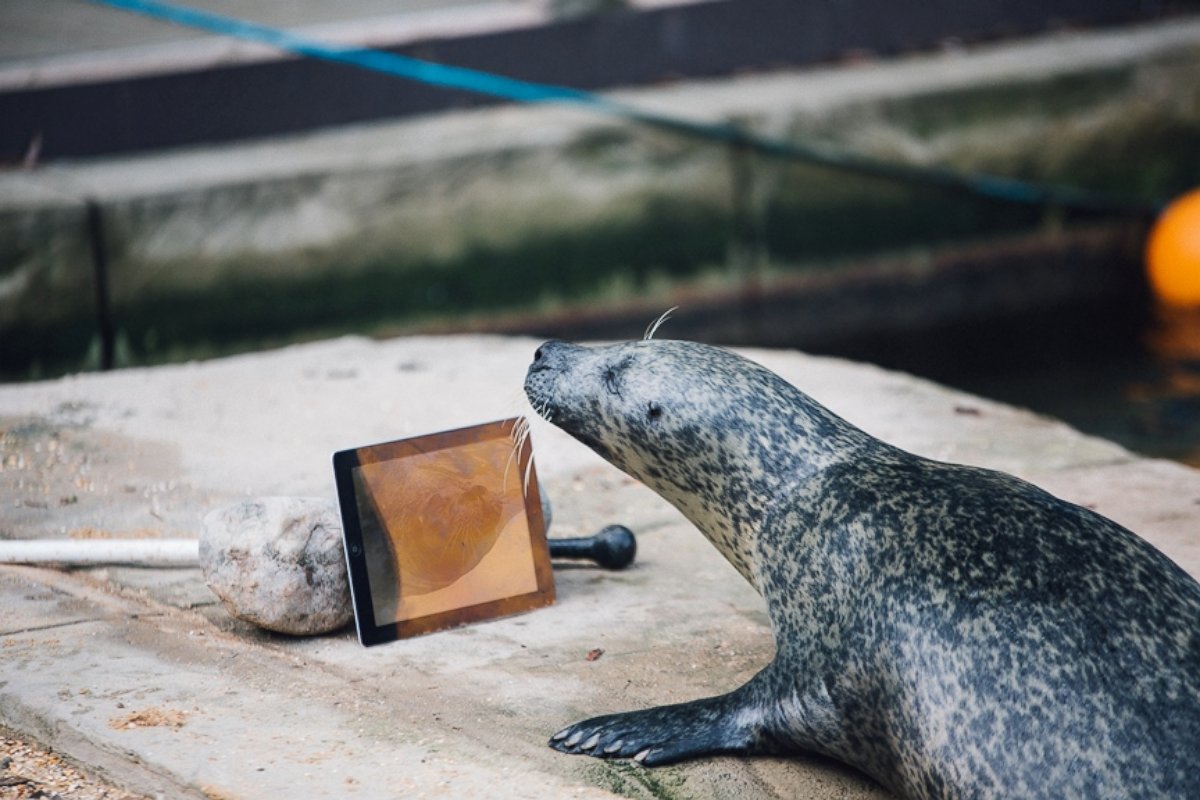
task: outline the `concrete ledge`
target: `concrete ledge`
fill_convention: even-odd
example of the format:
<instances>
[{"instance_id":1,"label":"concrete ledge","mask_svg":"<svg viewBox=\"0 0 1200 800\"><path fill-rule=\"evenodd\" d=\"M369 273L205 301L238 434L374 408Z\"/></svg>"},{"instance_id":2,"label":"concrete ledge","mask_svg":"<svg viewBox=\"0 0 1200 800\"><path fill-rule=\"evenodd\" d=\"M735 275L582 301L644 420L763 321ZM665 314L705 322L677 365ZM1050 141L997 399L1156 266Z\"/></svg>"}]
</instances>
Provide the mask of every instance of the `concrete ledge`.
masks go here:
<instances>
[{"instance_id":1,"label":"concrete ledge","mask_svg":"<svg viewBox=\"0 0 1200 800\"><path fill-rule=\"evenodd\" d=\"M181 797L280 797L302 786L309 797L830 797L884 797L869 781L839 766L808 759L713 759L653 771L556 754L543 745L550 732L580 716L714 694L737 685L771 658L771 638L761 600L673 508L555 429L536 423L533 436L539 475L555 506L554 536L585 535L612 521L630 525L639 537L639 561L629 571L557 570L558 604L534 613L364 651L349 632L303 641L262 633L229 619L193 570L96 569L71 572L0 566L0 722L83 760L129 788ZM196 535L205 510L243 497L280 493L332 496L331 450L526 412L519 388L536 341L487 337L342 339L217 361L0 387L0 537ZM855 423L883 438L927 456L1006 469L1119 520L1164 550L1194 576L1200 571L1200 473L1175 464L1138 459L1115 445L1080 435L1060 423L873 367L790 352L746 351ZM137 712L160 724L129 724Z\"/></svg>"}]
</instances>

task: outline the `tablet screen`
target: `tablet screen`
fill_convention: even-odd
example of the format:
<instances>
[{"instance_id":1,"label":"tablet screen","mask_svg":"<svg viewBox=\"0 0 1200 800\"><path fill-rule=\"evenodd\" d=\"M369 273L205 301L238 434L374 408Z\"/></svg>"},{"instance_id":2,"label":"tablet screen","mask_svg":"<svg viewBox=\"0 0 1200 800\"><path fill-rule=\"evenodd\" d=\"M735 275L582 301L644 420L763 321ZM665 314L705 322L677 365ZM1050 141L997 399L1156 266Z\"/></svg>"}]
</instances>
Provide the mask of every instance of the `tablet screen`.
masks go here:
<instances>
[{"instance_id":1,"label":"tablet screen","mask_svg":"<svg viewBox=\"0 0 1200 800\"><path fill-rule=\"evenodd\" d=\"M528 437L518 446L512 435L521 420L515 419L337 452L334 463L359 640L368 645L527 610L554 602L554 591L537 483Z\"/></svg>"}]
</instances>

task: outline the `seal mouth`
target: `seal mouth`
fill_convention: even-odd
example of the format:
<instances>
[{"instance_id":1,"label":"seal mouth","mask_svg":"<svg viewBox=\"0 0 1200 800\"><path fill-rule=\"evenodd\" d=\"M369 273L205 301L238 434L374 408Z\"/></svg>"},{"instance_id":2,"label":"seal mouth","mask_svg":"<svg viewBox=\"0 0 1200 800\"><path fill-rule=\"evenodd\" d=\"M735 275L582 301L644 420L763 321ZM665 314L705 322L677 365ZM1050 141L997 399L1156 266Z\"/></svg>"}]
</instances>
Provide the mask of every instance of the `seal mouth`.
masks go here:
<instances>
[{"instance_id":1,"label":"seal mouth","mask_svg":"<svg viewBox=\"0 0 1200 800\"><path fill-rule=\"evenodd\" d=\"M547 421L553 421L554 405L546 386L547 378L537 373L546 373L549 368L542 368L535 371L531 366L523 385L525 396L536 413Z\"/></svg>"}]
</instances>

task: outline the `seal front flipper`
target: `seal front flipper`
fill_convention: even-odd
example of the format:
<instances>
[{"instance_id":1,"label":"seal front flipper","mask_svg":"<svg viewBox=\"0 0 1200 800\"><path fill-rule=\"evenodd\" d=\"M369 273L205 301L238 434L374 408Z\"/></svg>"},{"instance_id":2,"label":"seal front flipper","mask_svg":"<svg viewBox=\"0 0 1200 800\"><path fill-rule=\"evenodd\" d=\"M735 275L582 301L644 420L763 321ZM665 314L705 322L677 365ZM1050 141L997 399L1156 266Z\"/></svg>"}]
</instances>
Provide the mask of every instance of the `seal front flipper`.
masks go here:
<instances>
[{"instance_id":1,"label":"seal front flipper","mask_svg":"<svg viewBox=\"0 0 1200 800\"><path fill-rule=\"evenodd\" d=\"M553 748L563 753L591 755L602 758L632 758L646 766L662 765L696 757L725 753L756 754L779 753L793 748L769 729L767 708L755 690L754 680L731 693L681 704L662 706L639 711L600 716L571 725L555 734L548 743Z\"/></svg>"}]
</instances>

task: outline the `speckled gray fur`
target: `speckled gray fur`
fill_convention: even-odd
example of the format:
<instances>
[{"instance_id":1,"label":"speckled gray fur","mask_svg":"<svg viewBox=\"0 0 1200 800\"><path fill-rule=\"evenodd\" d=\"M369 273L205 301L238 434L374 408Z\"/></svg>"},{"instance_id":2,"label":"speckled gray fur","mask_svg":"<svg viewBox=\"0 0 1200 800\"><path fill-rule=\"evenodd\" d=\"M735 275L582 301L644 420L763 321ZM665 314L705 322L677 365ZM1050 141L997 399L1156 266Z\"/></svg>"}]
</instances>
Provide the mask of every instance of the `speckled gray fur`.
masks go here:
<instances>
[{"instance_id":1,"label":"speckled gray fur","mask_svg":"<svg viewBox=\"0 0 1200 800\"><path fill-rule=\"evenodd\" d=\"M856 766L905 798L1200 798L1200 585L1152 546L1112 521L1005 474L926 460L885 444L850 425L766 369L725 350L687 342L641 341L593 348L550 341L540 348L526 378L526 393L543 415L676 505L765 597L776 642L776 659L744 687L717 698L589 719L559 732L549 743L558 750L604 757L636 757L648 766L714 753L818 752Z\"/></svg>"}]
</instances>

